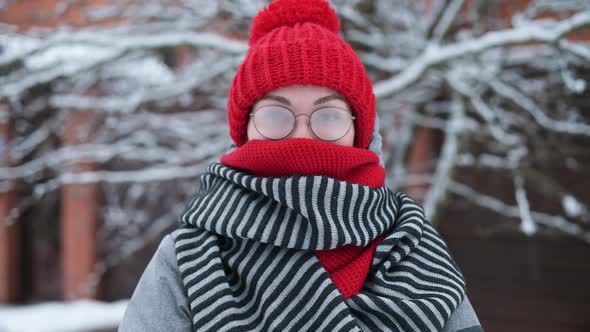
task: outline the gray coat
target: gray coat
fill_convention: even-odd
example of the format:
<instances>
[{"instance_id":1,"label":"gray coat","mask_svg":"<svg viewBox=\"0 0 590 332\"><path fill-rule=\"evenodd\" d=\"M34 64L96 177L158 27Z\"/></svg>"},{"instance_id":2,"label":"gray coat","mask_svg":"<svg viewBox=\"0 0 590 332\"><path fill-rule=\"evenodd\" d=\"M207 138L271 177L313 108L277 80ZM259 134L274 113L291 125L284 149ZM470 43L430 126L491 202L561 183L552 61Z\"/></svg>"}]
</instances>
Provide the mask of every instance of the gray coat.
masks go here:
<instances>
[{"instance_id":1,"label":"gray coat","mask_svg":"<svg viewBox=\"0 0 590 332\"><path fill-rule=\"evenodd\" d=\"M177 264L174 241L178 234L176 230L163 238L156 252L146 268L133 294L119 328L123 332L136 332L165 331L192 332L190 311L187 297ZM483 332L474 310L466 296L464 300L450 317L442 332Z\"/></svg>"}]
</instances>

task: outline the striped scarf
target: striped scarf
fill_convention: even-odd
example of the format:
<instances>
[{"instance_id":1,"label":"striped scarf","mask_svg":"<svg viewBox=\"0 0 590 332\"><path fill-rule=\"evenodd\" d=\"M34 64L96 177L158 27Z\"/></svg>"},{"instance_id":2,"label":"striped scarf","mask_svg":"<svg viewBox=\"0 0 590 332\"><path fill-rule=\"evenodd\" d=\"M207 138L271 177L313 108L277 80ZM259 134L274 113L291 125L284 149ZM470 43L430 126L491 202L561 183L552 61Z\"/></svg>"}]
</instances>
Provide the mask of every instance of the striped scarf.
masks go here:
<instances>
[{"instance_id":1,"label":"striped scarf","mask_svg":"<svg viewBox=\"0 0 590 332\"><path fill-rule=\"evenodd\" d=\"M257 176L219 163L212 163L201 178L201 187L180 218L181 232L175 242L178 265L188 297L195 331L440 331L449 317L465 296L465 282L461 272L451 257L444 241L425 218L422 208L406 195L392 192L385 187L373 188L320 175L298 175L278 177ZM383 238L376 247L367 278L359 293L348 298L343 297L314 253L347 245L366 246L379 237Z\"/></svg>"}]
</instances>

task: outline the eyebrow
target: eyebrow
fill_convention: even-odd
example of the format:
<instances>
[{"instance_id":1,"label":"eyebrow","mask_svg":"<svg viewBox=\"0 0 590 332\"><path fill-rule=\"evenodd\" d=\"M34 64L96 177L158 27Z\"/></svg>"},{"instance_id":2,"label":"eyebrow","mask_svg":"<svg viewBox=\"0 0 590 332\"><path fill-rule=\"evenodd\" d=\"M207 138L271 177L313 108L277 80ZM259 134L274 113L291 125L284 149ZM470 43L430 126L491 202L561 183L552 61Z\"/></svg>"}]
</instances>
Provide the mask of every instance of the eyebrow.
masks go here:
<instances>
[{"instance_id":1,"label":"eyebrow","mask_svg":"<svg viewBox=\"0 0 590 332\"><path fill-rule=\"evenodd\" d=\"M314 102L314 105L318 105L336 99L343 100L341 101L347 102L347 100L342 96L337 94L333 94L328 96L322 97L318 99ZM259 99L259 101L265 99L269 99L273 100L292 106L292 103L286 98L281 96L271 95L269 94Z\"/></svg>"},{"instance_id":2,"label":"eyebrow","mask_svg":"<svg viewBox=\"0 0 590 332\"><path fill-rule=\"evenodd\" d=\"M318 99L314 102L314 105L316 105L328 102L328 101L336 99L343 100L341 101L347 102L345 98L342 96L337 94L333 94L333 95L326 96Z\"/></svg>"},{"instance_id":3,"label":"eyebrow","mask_svg":"<svg viewBox=\"0 0 590 332\"><path fill-rule=\"evenodd\" d=\"M272 95L269 94L264 96L257 101L260 101L266 99L274 100L288 105L291 106L292 106L291 102L286 98L285 97Z\"/></svg>"}]
</instances>

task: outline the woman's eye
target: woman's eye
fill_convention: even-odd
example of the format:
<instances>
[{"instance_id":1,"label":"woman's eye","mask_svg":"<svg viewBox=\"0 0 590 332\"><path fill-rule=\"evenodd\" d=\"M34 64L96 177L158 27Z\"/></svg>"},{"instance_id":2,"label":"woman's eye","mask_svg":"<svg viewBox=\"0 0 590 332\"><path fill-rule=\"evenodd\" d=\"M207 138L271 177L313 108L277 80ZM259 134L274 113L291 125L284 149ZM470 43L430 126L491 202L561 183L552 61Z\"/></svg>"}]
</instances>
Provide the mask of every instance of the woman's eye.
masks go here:
<instances>
[{"instance_id":1,"label":"woman's eye","mask_svg":"<svg viewBox=\"0 0 590 332\"><path fill-rule=\"evenodd\" d=\"M333 115L323 115L319 118L323 121L332 121L337 120L337 116Z\"/></svg>"},{"instance_id":2,"label":"woman's eye","mask_svg":"<svg viewBox=\"0 0 590 332\"><path fill-rule=\"evenodd\" d=\"M341 116L342 115L337 112L330 112L324 111L317 114L318 118L322 121L336 121L340 119Z\"/></svg>"},{"instance_id":3,"label":"woman's eye","mask_svg":"<svg viewBox=\"0 0 590 332\"><path fill-rule=\"evenodd\" d=\"M291 114L284 112L277 112L271 115L271 121L277 122L279 123L292 121L291 120L292 117Z\"/></svg>"}]
</instances>

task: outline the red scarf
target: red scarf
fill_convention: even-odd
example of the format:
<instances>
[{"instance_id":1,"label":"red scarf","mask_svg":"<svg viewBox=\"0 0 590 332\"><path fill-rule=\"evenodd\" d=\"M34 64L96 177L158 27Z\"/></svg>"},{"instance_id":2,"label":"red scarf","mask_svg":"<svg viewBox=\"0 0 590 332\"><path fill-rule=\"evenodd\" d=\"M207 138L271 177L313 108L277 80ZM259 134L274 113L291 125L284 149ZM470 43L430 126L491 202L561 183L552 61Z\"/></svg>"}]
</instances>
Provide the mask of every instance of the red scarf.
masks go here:
<instances>
[{"instance_id":1,"label":"red scarf","mask_svg":"<svg viewBox=\"0 0 590 332\"><path fill-rule=\"evenodd\" d=\"M244 170L254 175L276 177L289 176L297 173L303 175L321 175L331 177L343 181L365 185L375 188L384 186L385 176L385 169L379 165L379 157L374 153L368 150L352 147L343 146L307 138L293 138L279 141L261 140L252 140L221 158L221 163L227 166ZM348 298L359 293L368 273L376 247L385 236L381 235L366 247L347 245L332 250L316 250L315 254L329 274L332 280L344 298Z\"/></svg>"}]
</instances>

